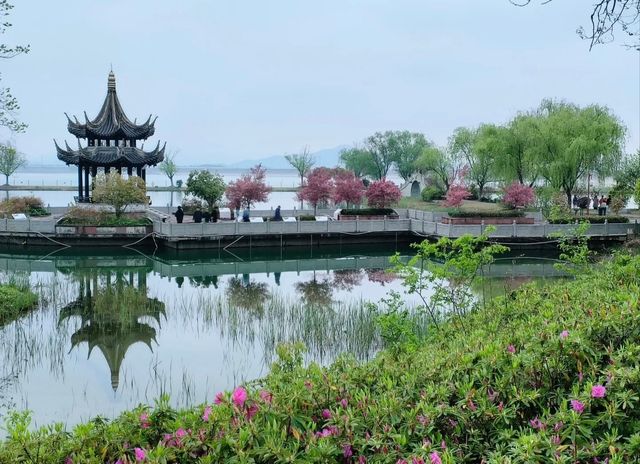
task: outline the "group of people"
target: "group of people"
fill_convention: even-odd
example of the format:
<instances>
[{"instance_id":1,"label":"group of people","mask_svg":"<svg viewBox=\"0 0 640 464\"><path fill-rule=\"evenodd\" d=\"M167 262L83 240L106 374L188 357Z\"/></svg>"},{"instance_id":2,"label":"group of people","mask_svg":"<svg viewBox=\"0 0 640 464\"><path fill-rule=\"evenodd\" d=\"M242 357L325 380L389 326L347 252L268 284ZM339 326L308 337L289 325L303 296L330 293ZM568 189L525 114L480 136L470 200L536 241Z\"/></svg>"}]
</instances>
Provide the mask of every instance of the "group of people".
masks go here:
<instances>
[{"instance_id":1,"label":"group of people","mask_svg":"<svg viewBox=\"0 0 640 464\"><path fill-rule=\"evenodd\" d=\"M192 216L194 223L211 222L217 222L220 216L219 210L216 206L211 214L207 209L203 213L199 208L195 210ZM176 211L172 214L176 217L176 223L182 223L184 219L184 212L182 206L178 206ZM283 221L281 214L281 207L278 205L274 213L273 221ZM250 212L248 208L244 208L242 215L242 222L250 222Z\"/></svg>"},{"instance_id":2,"label":"group of people","mask_svg":"<svg viewBox=\"0 0 640 464\"><path fill-rule=\"evenodd\" d=\"M194 211L192 218L194 223L211 222L217 222L220 215L219 210L216 206L211 213L207 210L203 211L199 208ZM178 206L176 211L172 214L176 217L176 223L182 223L185 215L182 207Z\"/></svg>"},{"instance_id":3,"label":"group of people","mask_svg":"<svg viewBox=\"0 0 640 464\"><path fill-rule=\"evenodd\" d=\"M606 216L609 207L611 202L611 197L602 195L598 196L597 192L590 200L589 197L578 197L577 195L573 195L572 202L573 207L576 212L579 209L584 209L590 207L595 210L597 210L599 216Z\"/></svg>"}]
</instances>

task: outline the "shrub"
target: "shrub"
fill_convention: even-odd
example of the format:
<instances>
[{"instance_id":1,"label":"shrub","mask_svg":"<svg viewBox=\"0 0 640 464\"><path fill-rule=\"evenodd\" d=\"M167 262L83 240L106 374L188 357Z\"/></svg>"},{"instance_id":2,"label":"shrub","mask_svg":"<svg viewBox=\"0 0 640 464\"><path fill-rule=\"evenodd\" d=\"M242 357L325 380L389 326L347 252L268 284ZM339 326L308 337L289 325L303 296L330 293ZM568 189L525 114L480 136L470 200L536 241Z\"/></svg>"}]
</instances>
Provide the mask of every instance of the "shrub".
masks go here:
<instances>
[{"instance_id":1,"label":"shrub","mask_svg":"<svg viewBox=\"0 0 640 464\"><path fill-rule=\"evenodd\" d=\"M496 218L511 217L522 217L526 214L521 210L507 210L485 211L473 211L454 209L447 210L450 217L492 217Z\"/></svg>"},{"instance_id":2,"label":"shrub","mask_svg":"<svg viewBox=\"0 0 640 464\"><path fill-rule=\"evenodd\" d=\"M518 182L514 182L504 189L503 203L511 208L522 208L534 204L535 200L535 194L534 189Z\"/></svg>"},{"instance_id":3,"label":"shrub","mask_svg":"<svg viewBox=\"0 0 640 464\"><path fill-rule=\"evenodd\" d=\"M402 195L400 190L396 184L383 178L383 179L371 183L366 192L368 205L373 208L387 208L393 205L399 201Z\"/></svg>"},{"instance_id":4,"label":"shrub","mask_svg":"<svg viewBox=\"0 0 640 464\"><path fill-rule=\"evenodd\" d=\"M118 217L114 214L101 209L86 208L78 206L69 209L66 215L57 223L61 225L88 226L139 226L152 224L149 219L141 215L125 215Z\"/></svg>"},{"instance_id":5,"label":"shrub","mask_svg":"<svg viewBox=\"0 0 640 464\"><path fill-rule=\"evenodd\" d=\"M468 189L464 185L460 184L455 184L450 186L449 190L447 191L445 200L443 205L450 207L459 207L462 203L464 199L472 197Z\"/></svg>"},{"instance_id":6,"label":"shrub","mask_svg":"<svg viewBox=\"0 0 640 464\"><path fill-rule=\"evenodd\" d=\"M443 197L445 192L440 188L434 185L432 186L428 186L423 189L421 193L422 200L426 202L430 202L434 200L438 200Z\"/></svg>"},{"instance_id":7,"label":"shrub","mask_svg":"<svg viewBox=\"0 0 640 464\"><path fill-rule=\"evenodd\" d=\"M551 224L569 224L577 222L588 222L592 224L603 224L605 221L609 223L629 223L629 217L619 216L564 216L562 217L551 218L547 220Z\"/></svg>"},{"instance_id":8,"label":"shrub","mask_svg":"<svg viewBox=\"0 0 640 464\"><path fill-rule=\"evenodd\" d=\"M204 210L205 208L205 203L201 200L195 197L185 197L182 201L181 205L185 214L193 214L197 209Z\"/></svg>"},{"instance_id":9,"label":"shrub","mask_svg":"<svg viewBox=\"0 0 640 464\"><path fill-rule=\"evenodd\" d=\"M13 197L0 202L0 210L8 214L22 213L31 216L41 216L50 214L45 208L41 199L33 196L23 196L19 197Z\"/></svg>"},{"instance_id":10,"label":"shrub","mask_svg":"<svg viewBox=\"0 0 640 464\"><path fill-rule=\"evenodd\" d=\"M396 211L390 208L372 208L350 209L345 209L341 209L340 215L349 216L393 216L397 215Z\"/></svg>"}]
</instances>

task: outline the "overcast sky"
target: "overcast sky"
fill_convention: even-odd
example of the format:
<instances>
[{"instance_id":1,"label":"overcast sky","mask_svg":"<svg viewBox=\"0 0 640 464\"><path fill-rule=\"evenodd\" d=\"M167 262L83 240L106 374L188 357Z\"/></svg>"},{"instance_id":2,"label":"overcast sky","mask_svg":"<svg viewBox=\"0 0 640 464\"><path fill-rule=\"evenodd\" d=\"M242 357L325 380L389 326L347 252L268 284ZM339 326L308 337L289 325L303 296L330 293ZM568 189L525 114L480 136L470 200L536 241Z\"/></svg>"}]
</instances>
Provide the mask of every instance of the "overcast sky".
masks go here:
<instances>
[{"instance_id":1,"label":"overcast sky","mask_svg":"<svg viewBox=\"0 0 640 464\"><path fill-rule=\"evenodd\" d=\"M3 43L30 43L30 54L2 62L3 85L11 87L22 107L19 117L30 125L27 133L13 137L18 147L34 163L56 163L53 139L77 143L67 131L65 113L94 117L103 102L111 63L115 72L120 100L130 119L157 115L156 134L147 146L159 139L180 153L177 163L224 163L282 153L294 153L308 144L312 151L358 142L375 131L405 129L422 132L437 143L444 144L455 127L507 122L517 111L534 108L545 97L561 98L582 105L597 103L608 106L628 127L627 152L639 148L640 118L640 56L616 43L588 50L588 43L575 36L577 26L588 23L590 0L557 0L545 6L513 7L508 0L357 0L288 1L136 0L13 0L12 27L2 38Z\"/></svg>"}]
</instances>

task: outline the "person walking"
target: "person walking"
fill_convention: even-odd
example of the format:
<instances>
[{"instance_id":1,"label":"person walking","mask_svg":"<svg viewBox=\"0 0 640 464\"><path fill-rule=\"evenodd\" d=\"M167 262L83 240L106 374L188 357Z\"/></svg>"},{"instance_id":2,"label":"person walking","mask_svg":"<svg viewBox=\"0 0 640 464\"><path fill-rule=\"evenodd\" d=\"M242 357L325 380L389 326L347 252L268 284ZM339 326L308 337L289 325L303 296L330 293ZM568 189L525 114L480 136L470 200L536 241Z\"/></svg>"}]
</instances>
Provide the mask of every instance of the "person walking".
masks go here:
<instances>
[{"instance_id":1,"label":"person walking","mask_svg":"<svg viewBox=\"0 0 640 464\"><path fill-rule=\"evenodd\" d=\"M601 216L605 216L606 214L606 200L604 196L605 195L601 195L598 205L598 215Z\"/></svg>"},{"instance_id":2,"label":"person walking","mask_svg":"<svg viewBox=\"0 0 640 464\"><path fill-rule=\"evenodd\" d=\"M273 221L283 221L283 219L281 215L281 208L279 204L275 210Z\"/></svg>"},{"instance_id":3,"label":"person walking","mask_svg":"<svg viewBox=\"0 0 640 464\"><path fill-rule=\"evenodd\" d=\"M184 214L183 210L181 206L178 206L176 211L173 214L176 218L177 223L182 223L183 221Z\"/></svg>"},{"instance_id":4,"label":"person walking","mask_svg":"<svg viewBox=\"0 0 640 464\"><path fill-rule=\"evenodd\" d=\"M250 213L248 208L245 208L242 214L242 222L250 222Z\"/></svg>"}]
</instances>

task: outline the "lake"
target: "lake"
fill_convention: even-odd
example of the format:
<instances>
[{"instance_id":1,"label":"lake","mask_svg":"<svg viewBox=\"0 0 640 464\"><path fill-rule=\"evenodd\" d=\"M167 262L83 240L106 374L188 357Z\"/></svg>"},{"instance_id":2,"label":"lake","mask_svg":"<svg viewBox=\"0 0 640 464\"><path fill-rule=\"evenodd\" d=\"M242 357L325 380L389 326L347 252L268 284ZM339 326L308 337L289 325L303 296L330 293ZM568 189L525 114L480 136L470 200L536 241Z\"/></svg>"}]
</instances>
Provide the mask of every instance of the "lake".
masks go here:
<instances>
[{"instance_id":1,"label":"lake","mask_svg":"<svg viewBox=\"0 0 640 464\"><path fill-rule=\"evenodd\" d=\"M99 414L109 418L140 403L151 403L163 393L169 393L175 406L188 406L213 399L215 393L266 374L278 343L300 341L307 346L306 360L327 364L344 352L364 361L381 348L373 314L364 302L377 302L391 291L404 292L397 275L386 272L392 253L410 254L410 250L376 247L353 246L309 248L234 250L233 254L218 249L189 252L161 252L119 249L97 251L75 248L53 251L49 248L21 250L0 250L0 279L27 279L40 297L39 308L0 328L0 416L11 408L32 410L36 425L58 421L74 424ZM552 261L507 258L499 260L488 275L494 276L486 290L493 295L532 278L557 275ZM418 300L405 296L410 307Z\"/></svg>"}]
</instances>

